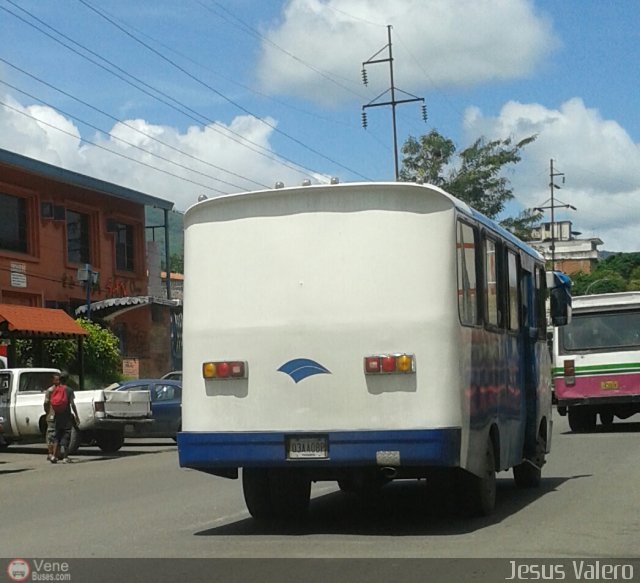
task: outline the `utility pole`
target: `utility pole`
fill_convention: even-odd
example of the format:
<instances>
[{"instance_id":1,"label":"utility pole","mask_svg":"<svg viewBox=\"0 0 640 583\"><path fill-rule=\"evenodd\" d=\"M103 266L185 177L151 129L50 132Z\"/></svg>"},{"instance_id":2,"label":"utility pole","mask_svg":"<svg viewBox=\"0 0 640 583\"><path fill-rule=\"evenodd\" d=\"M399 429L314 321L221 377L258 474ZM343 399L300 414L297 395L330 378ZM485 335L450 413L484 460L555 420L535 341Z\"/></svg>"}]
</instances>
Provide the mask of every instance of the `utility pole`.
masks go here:
<instances>
[{"instance_id":1,"label":"utility pole","mask_svg":"<svg viewBox=\"0 0 640 583\"><path fill-rule=\"evenodd\" d=\"M562 182L564 185L565 179L565 174L563 173L554 171L554 160L550 158L550 181L549 185L550 189L550 198L543 204L550 203L548 206L543 206L535 207L534 210L542 212L547 209L550 209L551 224L551 243L550 247L551 253L551 264L552 270L555 270L555 243L556 239L555 232L555 208L567 208L573 210L577 210L575 206L560 202L560 205L556 204L554 196L555 189L561 189L561 187L555 184L555 177L562 177Z\"/></svg>"},{"instance_id":2,"label":"utility pole","mask_svg":"<svg viewBox=\"0 0 640 583\"><path fill-rule=\"evenodd\" d=\"M393 143L394 153L394 161L395 181L399 180L398 154L397 135L396 112L396 106L400 104L405 103L422 101L422 118L426 123L427 117L427 112L424 98L418 97L396 88L394 84L394 78L391 33L392 26L388 24L388 44L377 52L369 60L362 62L362 77L364 85L368 84L366 65L389 62L390 75L390 88L362 107L362 125L366 130L367 122L366 109L372 107L391 106L392 110ZM396 90L407 95L411 98L396 100ZM379 99L390 92L390 101L382 102L378 102ZM388 49L388 58L375 58L386 49Z\"/></svg>"}]
</instances>

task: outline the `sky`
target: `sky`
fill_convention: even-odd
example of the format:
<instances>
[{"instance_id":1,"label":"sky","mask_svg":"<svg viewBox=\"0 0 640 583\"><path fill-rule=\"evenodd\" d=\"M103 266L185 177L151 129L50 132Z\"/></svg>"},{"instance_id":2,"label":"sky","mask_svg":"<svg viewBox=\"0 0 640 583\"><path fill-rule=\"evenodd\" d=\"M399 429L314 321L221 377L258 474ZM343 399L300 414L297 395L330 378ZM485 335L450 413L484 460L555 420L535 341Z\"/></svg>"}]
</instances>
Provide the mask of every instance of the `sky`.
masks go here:
<instances>
[{"instance_id":1,"label":"sky","mask_svg":"<svg viewBox=\"0 0 640 583\"><path fill-rule=\"evenodd\" d=\"M420 100L396 106L397 151L409 136L418 137L434 129L453 140L459 152L480 138L519 140L535 134L536 140L523 150L521 162L503 169L516 195L500 219L528 208L550 206L550 164L553 159L555 220L570 220L581 238L598 237L607 251L640 251L640 116L636 97L640 83L640 3L629 0L181 0L0 0L0 147L21 154L171 201L183 212L199 198L273 187L277 181L293 187L308 179L315 183L395 180L392 108L381 104L391 100L390 55L393 59L393 85L396 99L424 99L428 119L423 121ZM367 114L367 128L361 127L363 105ZM368 84L361 81L364 62Z\"/></svg>"}]
</instances>

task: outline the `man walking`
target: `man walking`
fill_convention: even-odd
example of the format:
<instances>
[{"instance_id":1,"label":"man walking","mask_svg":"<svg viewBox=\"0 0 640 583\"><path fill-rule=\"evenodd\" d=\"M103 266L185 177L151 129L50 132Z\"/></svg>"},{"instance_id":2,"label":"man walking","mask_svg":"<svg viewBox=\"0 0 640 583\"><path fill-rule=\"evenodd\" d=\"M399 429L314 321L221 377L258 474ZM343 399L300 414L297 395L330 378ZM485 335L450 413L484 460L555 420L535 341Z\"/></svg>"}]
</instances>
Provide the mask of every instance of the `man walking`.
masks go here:
<instances>
[{"instance_id":1,"label":"man walking","mask_svg":"<svg viewBox=\"0 0 640 583\"><path fill-rule=\"evenodd\" d=\"M62 384L60 374L55 373L52 378L53 383L45 393L44 409L47 414L47 432L48 460L52 463L57 463L58 459L65 461L70 461L67 454L73 425L79 423L79 418L75 403L73 390L67 386Z\"/></svg>"}]
</instances>

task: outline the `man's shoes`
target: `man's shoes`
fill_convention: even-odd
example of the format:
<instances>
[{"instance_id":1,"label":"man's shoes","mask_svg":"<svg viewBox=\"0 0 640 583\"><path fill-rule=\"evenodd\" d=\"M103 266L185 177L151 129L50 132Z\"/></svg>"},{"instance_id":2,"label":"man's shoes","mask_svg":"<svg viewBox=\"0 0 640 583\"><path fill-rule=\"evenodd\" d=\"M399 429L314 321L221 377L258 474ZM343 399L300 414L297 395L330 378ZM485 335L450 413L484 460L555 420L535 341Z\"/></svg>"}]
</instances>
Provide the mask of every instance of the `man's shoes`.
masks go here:
<instances>
[{"instance_id":1,"label":"man's shoes","mask_svg":"<svg viewBox=\"0 0 640 583\"><path fill-rule=\"evenodd\" d=\"M55 456L50 456L49 461L54 464L57 463L58 460L57 459Z\"/></svg>"},{"instance_id":2,"label":"man's shoes","mask_svg":"<svg viewBox=\"0 0 640 583\"><path fill-rule=\"evenodd\" d=\"M73 462L70 458L66 457L60 461L67 464L69 463L73 463Z\"/></svg>"}]
</instances>

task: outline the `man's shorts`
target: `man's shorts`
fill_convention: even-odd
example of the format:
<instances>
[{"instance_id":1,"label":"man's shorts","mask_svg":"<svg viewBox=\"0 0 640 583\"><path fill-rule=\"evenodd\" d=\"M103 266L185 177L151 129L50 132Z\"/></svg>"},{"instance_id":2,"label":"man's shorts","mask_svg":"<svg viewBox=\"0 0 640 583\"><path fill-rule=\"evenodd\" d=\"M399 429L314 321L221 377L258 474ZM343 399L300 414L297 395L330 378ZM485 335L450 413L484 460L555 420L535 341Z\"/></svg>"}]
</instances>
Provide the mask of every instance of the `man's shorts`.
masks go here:
<instances>
[{"instance_id":1,"label":"man's shorts","mask_svg":"<svg viewBox=\"0 0 640 583\"><path fill-rule=\"evenodd\" d=\"M55 420L47 420L46 441L47 444L53 444L55 440L56 429L55 424Z\"/></svg>"}]
</instances>

